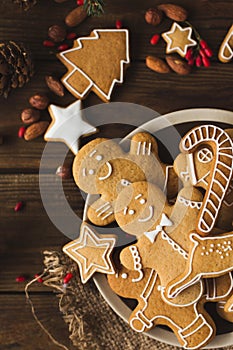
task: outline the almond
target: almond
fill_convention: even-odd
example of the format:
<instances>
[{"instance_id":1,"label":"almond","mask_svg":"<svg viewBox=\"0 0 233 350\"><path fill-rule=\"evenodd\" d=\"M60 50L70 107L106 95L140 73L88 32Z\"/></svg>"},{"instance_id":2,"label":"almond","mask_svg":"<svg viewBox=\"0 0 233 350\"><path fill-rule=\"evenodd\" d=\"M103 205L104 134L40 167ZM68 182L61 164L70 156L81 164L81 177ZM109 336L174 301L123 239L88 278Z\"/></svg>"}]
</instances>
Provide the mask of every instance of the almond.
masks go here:
<instances>
[{"instance_id":1,"label":"almond","mask_svg":"<svg viewBox=\"0 0 233 350\"><path fill-rule=\"evenodd\" d=\"M83 6L78 6L73 10L66 16L65 21L66 25L70 27L74 27L78 25L83 22L86 18L87 17L87 13Z\"/></svg>"},{"instance_id":2,"label":"almond","mask_svg":"<svg viewBox=\"0 0 233 350\"><path fill-rule=\"evenodd\" d=\"M61 97L65 96L64 95L64 88L62 84L59 80L59 79L53 76L49 75L50 76L46 76L45 79L47 85L49 89L57 95Z\"/></svg>"},{"instance_id":3,"label":"almond","mask_svg":"<svg viewBox=\"0 0 233 350\"><path fill-rule=\"evenodd\" d=\"M161 73L169 73L170 71L170 69L166 62L159 58L154 56L147 56L146 61L146 63L147 67L156 72Z\"/></svg>"},{"instance_id":4,"label":"almond","mask_svg":"<svg viewBox=\"0 0 233 350\"><path fill-rule=\"evenodd\" d=\"M36 122L40 119L40 111L32 108L25 108L21 113L21 118L22 122L26 124L30 124Z\"/></svg>"},{"instance_id":5,"label":"almond","mask_svg":"<svg viewBox=\"0 0 233 350\"><path fill-rule=\"evenodd\" d=\"M188 14L186 10L182 7L178 5L172 4L162 4L158 6L158 9L164 12L167 17L175 21L181 22L186 21Z\"/></svg>"},{"instance_id":6,"label":"almond","mask_svg":"<svg viewBox=\"0 0 233 350\"><path fill-rule=\"evenodd\" d=\"M30 141L44 134L47 129L49 125L49 122L45 121L41 121L33 124L27 128L24 134L24 138L26 141Z\"/></svg>"},{"instance_id":7,"label":"almond","mask_svg":"<svg viewBox=\"0 0 233 350\"><path fill-rule=\"evenodd\" d=\"M167 58L166 59L167 63L171 68L174 71L178 74L182 75L186 75L190 73L191 71L191 67L186 61L175 55L169 55L165 57Z\"/></svg>"}]
</instances>

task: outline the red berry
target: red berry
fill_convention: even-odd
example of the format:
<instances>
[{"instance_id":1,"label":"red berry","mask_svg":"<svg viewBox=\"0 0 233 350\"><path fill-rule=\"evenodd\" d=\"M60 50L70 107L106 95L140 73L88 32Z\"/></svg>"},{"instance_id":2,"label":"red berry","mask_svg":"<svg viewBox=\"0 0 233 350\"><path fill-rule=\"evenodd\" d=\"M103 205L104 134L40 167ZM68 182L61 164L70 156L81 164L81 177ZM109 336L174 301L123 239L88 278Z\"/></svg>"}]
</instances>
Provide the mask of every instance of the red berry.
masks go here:
<instances>
[{"instance_id":1,"label":"red berry","mask_svg":"<svg viewBox=\"0 0 233 350\"><path fill-rule=\"evenodd\" d=\"M158 42L160 38L160 35L159 34L156 34L151 38L150 42L152 45L156 45Z\"/></svg>"},{"instance_id":2,"label":"red berry","mask_svg":"<svg viewBox=\"0 0 233 350\"><path fill-rule=\"evenodd\" d=\"M64 277L63 281L65 285L66 284L73 278L73 274L71 273L66 273L68 274Z\"/></svg>"},{"instance_id":3,"label":"red berry","mask_svg":"<svg viewBox=\"0 0 233 350\"><path fill-rule=\"evenodd\" d=\"M202 60L200 56L198 55L195 62L197 67L201 67L202 65Z\"/></svg>"},{"instance_id":4,"label":"red berry","mask_svg":"<svg viewBox=\"0 0 233 350\"><path fill-rule=\"evenodd\" d=\"M23 138L26 130L26 127L20 127L18 131L18 136L19 138Z\"/></svg>"},{"instance_id":5,"label":"red berry","mask_svg":"<svg viewBox=\"0 0 233 350\"><path fill-rule=\"evenodd\" d=\"M77 4L78 6L82 6L84 4L84 0L77 0Z\"/></svg>"},{"instance_id":6,"label":"red berry","mask_svg":"<svg viewBox=\"0 0 233 350\"><path fill-rule=\"evenodd\" d=\"M204 49L201 49L200 48L199 53L202 58L207 57Z\"/></svg>"},{"instance_id":7,"label":"red berry","mask_svg":"<svg viewBox=\"0 0 233 350\"><path fill-rule=\"evenodd\" d=\"M49 40L44 40L43 45L43 46L48 47L54 47L55 45L55 43Z\"/></svg>"},{"instance_id":8,"label":"red berry","mask_svg":"<svg viewBox=\"0 0 233 350\"><path fill-rule=\"evenodd\" d=\"M21 201L17 203L14 208L14 211L17 212L21 210L22 210L23 206L23 202Z\"/></svg>"},{"instance_id":9,"label":"red berry","mask_svg":"<svg viewBox=\"0 0 233 350\"><path fill-rule=\"evenodd\" d=\"M210 48L206 48L205 51L206 56L208 57L212 57L213 56L213 52Z\"/></svg>"},{"instance_id":10,"label":"red berry","mask_svg":"<svg viewBox=\"0 0 233 350\"><path fill-rule=\"evenodd\" d=\"M71 40L76 38L77 37L76 33L72 32L70 33L68 33L66 37L66 39Z\"/></svg>"},{"instance_id":11,"label":"red berry","mask_svg":"<svg viewBox=\"0 0 233 350\"><path fill-rule=\"evenodd\" d=\"M189 66L193 66L195 61L194 58L190 58L192 59L188 60L188 64Z\"/></svg>"},{"instance_id":12,"label":"red berry","mask_svg":"<svg viewBox=\"0 0 233 350\"><path fill-rule=\"evenodd\" d=\"M120 20L116 20L116 23L115 24L117 29L121 29L122 27L122 21Z\"/></svg>"},{"instance_id":13,"label":"red berry","mask_svg":"<svg viewBox=\"0 0 233 350\"><path fill-rule=\"evenodd\" d=\"M208 48L208 43L207 45L206 41L202 40L200 42L200 46L204 49Z\"/></svg>"},{"instance_id":14,"label":"red berry","mask_svg":"<svg viewBox=\"0 0 233 350\"><path fill-rule=\"evenodd\" d=\"M24 276L17 276L19 277L15 277L17 278L15 279L17 283L21 283L26 281L26 277Z\"/></svg>"},{"instance_id":15,"label":"red berry","mask_svg":"<svg viewBox=\"0 0 233 350\"><path fill-rule=\"evenodd\" d=\"M34 276L36 278L38 283L43 283L43 279L40 277L39 276L41 275L37 274Z\"/></svg>"},{"instance_id":16,"label":"red berry","mask_svg":"<svg viewBox=\"0 0 233 350\"><path fill-rule=\"evenodd\" d=\"M185 56L186 60L188 60L188 61L193 58L193 51L190 47L190 50L189 48Z\"/></svg>"},{"instance_id":17,"label":"red berry","mask_svg":"<svg viewBox=\"0 0 233 350\"><path fill-rule=\"evenodd\" d=\"M68 49L70 47L66 44L61 44L63 45L58 46L58 48L56 48L60 51L63 51Z\"/></svg>"},{"instance_id":18,"label":"red berry","mask_svg":"<svg viewBox=\"0 0 233 350\"><path fill-rule=\"evenodd\" d=\"M206 66L207 68L210 67L211 64L209 58L205 57L202 57L202 62L205 68Z\"/></svg>"}]
</instances>

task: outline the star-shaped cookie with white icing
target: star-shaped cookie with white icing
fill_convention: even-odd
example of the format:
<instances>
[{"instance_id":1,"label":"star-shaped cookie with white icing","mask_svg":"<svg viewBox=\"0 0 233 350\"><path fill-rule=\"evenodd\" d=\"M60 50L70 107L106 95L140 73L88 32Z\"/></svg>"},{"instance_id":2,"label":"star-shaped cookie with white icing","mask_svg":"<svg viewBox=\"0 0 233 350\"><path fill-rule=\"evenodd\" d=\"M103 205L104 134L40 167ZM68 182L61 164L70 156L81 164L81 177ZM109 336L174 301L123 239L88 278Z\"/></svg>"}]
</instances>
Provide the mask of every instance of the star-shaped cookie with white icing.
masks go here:
<instances>
[{"instance_id":1,"label":"star-shaped cookie with white icing","mask_svg":"<svg viewBox=\"0 0 233 350\"><path fill-rule=\"evenodd\" d=\"M196 41L192 39L192 29L193 28L189 27L182 28L178 23L174 22L171 28L168 32L163 33L162 36L166 43L167 43L166 52L168 54L176 52L181 56L184 57L186 54L189 47L197 45Z\"/></svg>"},{"instance_id":2,"label":"star-shaped cookie with white icing","mask_svg":"<svg viewBox=\"0 0 233 350\"><path fill-rule=\"evenodd\" d=\"M88 224L84 222L81 226L80 233L80 237L64 246L63 249L64 253L65 253L78 264L82 283L86 283L92 276L96 272L107 274L111 274L115 273L111 260L111 255L116 242L115 236L111 235L101 235L94 231Z\"/></svg>"},{"instance_id":3,"label":"star-shaped cookie with white icing","mask_svg":"<svg viewBox=\"0 0 233 350\"><path fill-rule=\"evenodd\" d=\"M60 141L65 143L71 150L75 155L78 153L79 147L79 138L82 136L86 136L96 132L98 130L87 122L83 120L81 106L81 100L78 100L65 108L54 105L49 105L49 112L51 116L52 121L44 137L45 141Z\"/></svg>"}]
</instances>

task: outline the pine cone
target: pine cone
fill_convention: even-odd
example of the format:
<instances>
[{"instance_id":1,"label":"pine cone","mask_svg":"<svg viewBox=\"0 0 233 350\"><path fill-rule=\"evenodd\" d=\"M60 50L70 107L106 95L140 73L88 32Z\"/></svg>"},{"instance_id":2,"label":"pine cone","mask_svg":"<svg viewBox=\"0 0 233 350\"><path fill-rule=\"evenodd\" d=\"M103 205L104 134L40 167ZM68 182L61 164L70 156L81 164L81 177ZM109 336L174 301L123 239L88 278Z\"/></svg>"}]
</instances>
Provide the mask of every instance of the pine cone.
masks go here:
<instances>
[{"instance_id":1,"label":"pine cone","mask_svg":"<svg viewBox=\"0 0 233 350\"><path fill-rule=\"evenodd\" d=\"M7 97L11 89L22 87L26 83L27 83L33 74L33 65L31 55L29 51L25 49L23 44L12 41L7 41L1 42L0 40L0 95L4 95L4 97Z\"/></svg>"},{"instance_id":2,"label":"pine cone","mask_svg":"<svg viewBox=\"0 0 233 350\"><path fill-rule=\"evenodd\" d=\"M13 0L14 3L19 4L22 9L26 11L28 10L36 4L37 0Z\"/></svg>"}]
</instances>

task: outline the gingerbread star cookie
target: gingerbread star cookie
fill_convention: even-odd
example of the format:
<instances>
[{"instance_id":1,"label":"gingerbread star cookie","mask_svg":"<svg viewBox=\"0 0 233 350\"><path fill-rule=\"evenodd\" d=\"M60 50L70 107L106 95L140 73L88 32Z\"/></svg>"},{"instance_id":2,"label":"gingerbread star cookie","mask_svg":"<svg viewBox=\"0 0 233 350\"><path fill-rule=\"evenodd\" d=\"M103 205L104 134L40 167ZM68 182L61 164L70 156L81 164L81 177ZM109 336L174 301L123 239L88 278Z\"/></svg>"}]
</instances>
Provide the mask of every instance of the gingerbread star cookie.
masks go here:
<instances>
[{"instance_id":1,"label":"gingerbread star cookie","mask_svg":"<svg viewBox=\"0 0 233 350\"><path fill-rule=\"evenodd\" d=\"M57 56L63 64L67 67L68 71L62 79L63 83L70 92L78 99L84 99L89 93L91 91L95 92L104 102L108 102L110 100L113 88L116 83L123 83L124 69L130 62L129 53L129 35L127 30L123 29L117 29L113 30L107 29L99 29L92 32L89 37L83 37L76 40L75 39L73 48L62 52Z\"/></svg>"},{"instance_id":2,"label":"gingerbread star cookie","mask_svg":"<svg viewBox=\"0 0 233 350\"><path fill-rule=\"evenodd\" d=\"M233 25L232 25L227 34L221 45L219 50L218 57L221 62L226 63L231 61L233 57Z\"/></svg>"},{"instance_id":3,"label":"gingerbread star cookie","mask_svg":"<svg viewBox=\"0 0 233 350\"><path fill-rule=\"evenodd\" d=\"M78 143L81 136L86 136L90 134L95 133L97 129L82 119L82 115L81 106L81 101L79 100L65 108L54 105L49 105L49 112L52 118L52 122L49 127L44 137L45 141L60 141L66 143L67 145L75 155L78 153L79 147Z\"/></svg>"},{"instance_id":4,"label":"gingerbread star cookie","mask_svg":"<svg viewBox=\"0 0 233 350\"><path fill-rule=\"evenodd\" d=\"M192 39L192 29L193 28L189 27L182 28L178 23L174 22L170 30L170 31L163 33L162 36L166 43L167 43L166 52L168 54L176 52L181 56L184 57L186 54L189 47L197 45L196 41Z\"/></svg>"},{"instance_id":5,"label":"gingerbread star cookie","mask_svg":"<svg viewBox=\"0 0 233 350\"><path fill-rule=\"evenodd\" d=\"M88 224L84 222L81 226L80 234L79 238L69 243L63 247L63 251L72 259L78 264L82 283L86 283L92 276L96 272L107 274L113 274L114 270L111 259L111 254L115 245L116 241L115 236L111 235L101 235L92 229Z\"/></svg>"}]
</instances>

